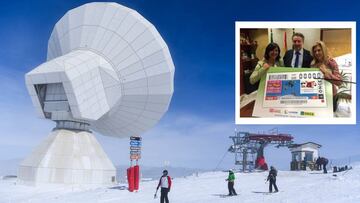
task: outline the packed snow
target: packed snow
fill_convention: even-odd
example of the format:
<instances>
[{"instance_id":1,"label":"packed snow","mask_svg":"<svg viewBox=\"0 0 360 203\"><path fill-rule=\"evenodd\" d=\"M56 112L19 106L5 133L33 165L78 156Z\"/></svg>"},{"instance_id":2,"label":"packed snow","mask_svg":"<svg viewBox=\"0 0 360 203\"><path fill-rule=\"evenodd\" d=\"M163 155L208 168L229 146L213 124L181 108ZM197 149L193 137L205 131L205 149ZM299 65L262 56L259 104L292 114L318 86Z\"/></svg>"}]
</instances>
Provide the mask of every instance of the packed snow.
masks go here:
<instances>
[{"instance_id":1,"label":"packed snow","mask_svg":"<svg viewBox=\"0 0 360 203\"><path fill-rule=\"evenodd\" d=\"M250 202L258 203L261 202L287 203L306 202L343 202L350 203L360 202L360 164L357 164L352 170L336 173L321 174L321 171L278 171L277 184L281 192L268 194L268 183L265 183L268 172L241 173L236 173L235 188L239 196L228 197L227 184L226 180L228 172L208 172L181 178L174 178L169 198L171 203L193 203ZM93 202L150 203L159 201L160 192L155 200L154 195L157 184L157 180L141 182L140 189L138 192L131 193L127 191L126 184L120 184L111 188L107 187L90 188L53 185L30 186L22 185L16 183L16 178L5 178L0 181L0 202L84 202L88 203Z\"/></svg>"}]
</instances>

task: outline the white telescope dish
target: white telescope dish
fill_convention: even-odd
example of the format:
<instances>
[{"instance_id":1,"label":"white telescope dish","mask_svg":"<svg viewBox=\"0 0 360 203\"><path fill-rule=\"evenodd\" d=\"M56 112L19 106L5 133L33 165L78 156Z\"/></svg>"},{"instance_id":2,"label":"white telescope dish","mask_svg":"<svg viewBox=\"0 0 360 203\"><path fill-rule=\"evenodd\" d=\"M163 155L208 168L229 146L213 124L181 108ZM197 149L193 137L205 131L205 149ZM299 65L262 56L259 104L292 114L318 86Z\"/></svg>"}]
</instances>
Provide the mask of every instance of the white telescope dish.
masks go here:
<instances>
[{"instance_id":1,"label":"white telescope dish","mask_svg":"<svg viewBox=\"0 0 360 203\"><path fill-rule=\"evenodd\" d=\"M117 137L123 137L138 136L156 124L168 109L173 92L174 73L175 69L168 47L154 26L138 13L133 10L115 3L89 3L68 11L56 24L48 43L47 61L25 75L26 85L33 103L40 117L56 121L56 126L50 138L37 149L20 165L19 174L19 179L28 182L45 182L105 184L110 183L110 176L103 173L104 178L85 178L75 175L74 170L97 170L114 171L114 166L104 154L99 144L95 141L84 140L88 136L94 138L90 130L96 131L103 135ZM86 143L87 147L99 149L99 153L85 152L86 161L74 159L77 155L80 142ZM60 163L56 156L70 156ZM38 174L45 168L50 169L43 175ZM58 175L61 167L66 171ZM88 133L82 137L79 132ZM64 155L66 149L71 152ZM69 143L62 145L56 142ZM54 176L62 176L54 179Z\"/></svg>"},{"instance_id":2,"label":"white telescope dish","mask_svg":"<svg viewBox=\"0 0 360 203\"><path fill-rule=\"evenodd\" d=\"M56 120L63 120L63 116L69 116L66 120L74 118L88 124L91 129L107 136L124 137L139 135L156 124L168 108L173 91L174 66L167 46L154 26L135 11L115 3L89 3L69 11L56 24L49 39L47 61L28 73L26 77L26 83L34 104L41 117ZM60 111L46 110L48 100L42 100L36 91L37 85L58 84L58 88L63 87L71 114L65 115L56 113Z\"/></svg>"}]
</instances>

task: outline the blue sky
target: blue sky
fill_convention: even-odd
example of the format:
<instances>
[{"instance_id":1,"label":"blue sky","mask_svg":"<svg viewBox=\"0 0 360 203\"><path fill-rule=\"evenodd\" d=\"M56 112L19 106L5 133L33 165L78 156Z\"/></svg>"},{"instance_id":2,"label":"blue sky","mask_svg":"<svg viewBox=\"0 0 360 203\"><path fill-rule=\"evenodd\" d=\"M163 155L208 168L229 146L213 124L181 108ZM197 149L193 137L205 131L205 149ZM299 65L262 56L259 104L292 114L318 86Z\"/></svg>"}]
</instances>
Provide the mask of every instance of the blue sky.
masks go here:
<instances>
[{"instance_id":1,"label":"blue sky","mask_svg":"<svg viewBox=\"0 0 360 203\"><path fill-rule=\"evenodd\" d=\"M235 128L250 132L266 131L277 126L280 131L293 134L297 142L315 141L323 145L321 153L330 158L340 158L360 154L358 147L360 143L360 125L344 126L303 126L290 125L234 126L234 103L235 61L234 57L235 21L265 21L341 20L352 21L357 20L354 16L357 6L350 7L345 3L336 5L336 16L333 9L323 9L324 2L312 2L310 6L299 5L295 2L277 1L273 5L257 1L157 1L134 0L118 2L137 11L154 24L168 45L176 68L175 77L175 91L169 111L155 128L145 133L142 164L158 166L168 161L175 166L206 168L214 168L230 144L228 137L232 135ZM88 2L67 0L65 1L0 1L0 85L2 89L0 100L0 160L22 158L44 139L54 126L53 122L38 119L24 85L24 74L45 61L46 55L47 41L54 25L68 10ZM97 137L115 164L128 164L128 140L111 138L98 135ZM276 150L269 147L265 152L269 162L287 169L290 155L287 149ZM232 167L233 158L229 153L223 162L222 167ZM333 6L328 0L326 5ZM280 9L279 5L287 5Z\"/></svg>"}]
</instances>

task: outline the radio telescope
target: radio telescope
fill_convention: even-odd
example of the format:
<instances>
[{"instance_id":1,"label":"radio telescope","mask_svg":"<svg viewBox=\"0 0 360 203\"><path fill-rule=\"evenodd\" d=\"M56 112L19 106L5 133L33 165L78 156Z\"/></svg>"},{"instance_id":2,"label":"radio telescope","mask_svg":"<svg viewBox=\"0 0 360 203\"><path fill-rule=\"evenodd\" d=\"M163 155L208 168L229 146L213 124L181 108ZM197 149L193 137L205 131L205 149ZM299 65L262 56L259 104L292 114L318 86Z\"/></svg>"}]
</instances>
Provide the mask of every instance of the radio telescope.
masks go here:
<instances>
[{"instance_id":1,"label":"radio telescope","mask_svg":"<svg viewBox=\"0 0 360 203\"><path fill-rule=\"evenodd\" d=\"M155 27L137 12L116 3L88 3L67 12L56 24L51 34L48 44L47 61L37 67L26 74L26 85L34 106L41 118L52 120L56 122L56 126L47 138L20 164L18 176L20 181L32 184L45 183L86 184L109 185L115 183L116 171L114 166L103 150L92 133L92 130L106 136L123 138L140 135L156 124L168 109L173 92L174 67L168 47Z\"/></svg>"}]
</instances>

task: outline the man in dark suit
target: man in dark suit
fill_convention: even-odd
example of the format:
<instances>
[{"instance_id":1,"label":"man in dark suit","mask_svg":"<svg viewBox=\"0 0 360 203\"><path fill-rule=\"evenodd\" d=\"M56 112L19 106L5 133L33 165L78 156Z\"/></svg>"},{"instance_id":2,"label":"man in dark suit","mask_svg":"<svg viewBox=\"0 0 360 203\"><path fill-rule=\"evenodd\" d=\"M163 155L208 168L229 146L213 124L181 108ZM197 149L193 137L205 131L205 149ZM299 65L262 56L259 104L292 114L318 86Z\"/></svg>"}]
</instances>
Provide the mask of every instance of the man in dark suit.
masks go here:
<instances>
[{"instance_id":1,"label":"man in dark suit","mask_svg":"<svg viewBox=\"0 0 360 203\"><path fill-rule=\"evenodd\" d=\"M294 33L292 37L293 45L293 49L287 51L284 56L283 59L285 67L289 67L298 68L298 67L309 68L312 60L313 60L313 58L310 53L311 52L303 48L304 40L304 35L301 33Z\"/></svg>"}]
</instances>

